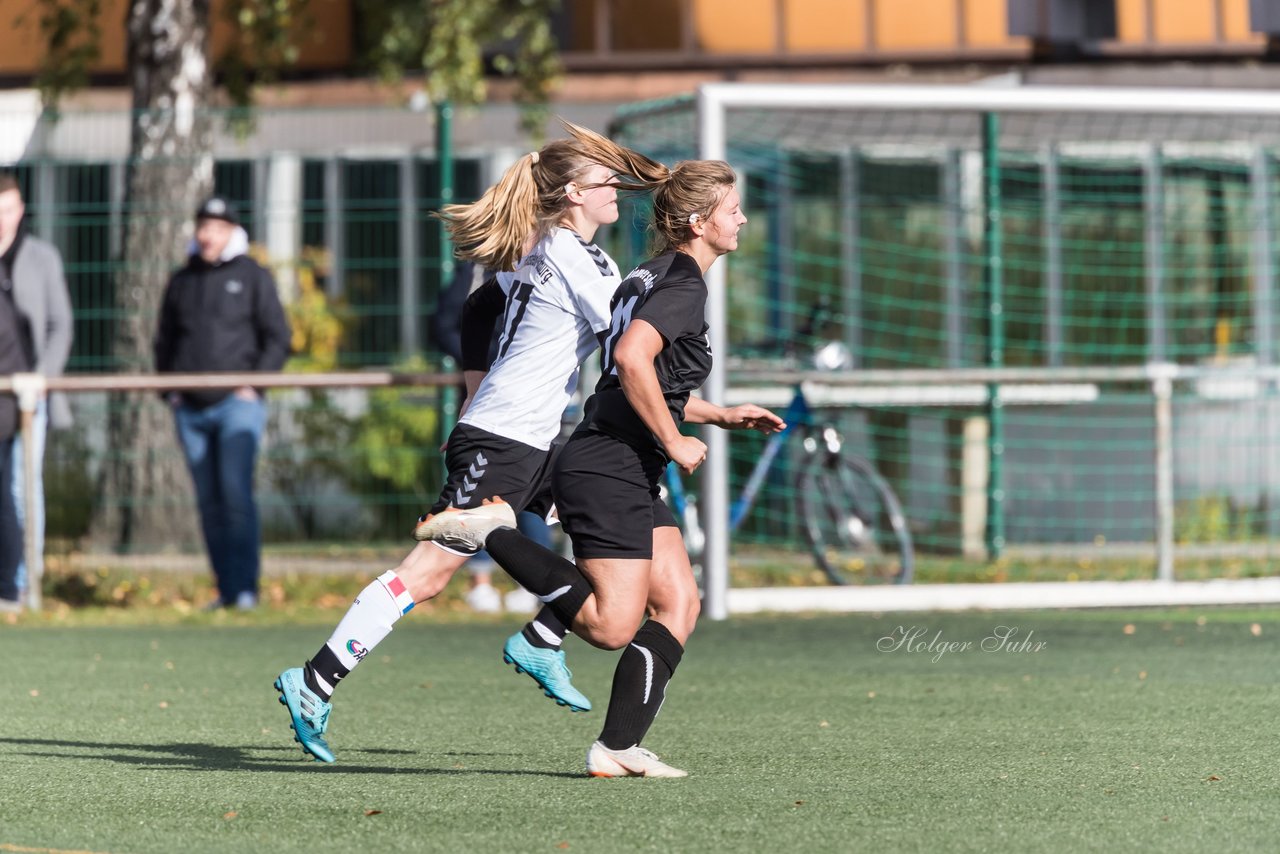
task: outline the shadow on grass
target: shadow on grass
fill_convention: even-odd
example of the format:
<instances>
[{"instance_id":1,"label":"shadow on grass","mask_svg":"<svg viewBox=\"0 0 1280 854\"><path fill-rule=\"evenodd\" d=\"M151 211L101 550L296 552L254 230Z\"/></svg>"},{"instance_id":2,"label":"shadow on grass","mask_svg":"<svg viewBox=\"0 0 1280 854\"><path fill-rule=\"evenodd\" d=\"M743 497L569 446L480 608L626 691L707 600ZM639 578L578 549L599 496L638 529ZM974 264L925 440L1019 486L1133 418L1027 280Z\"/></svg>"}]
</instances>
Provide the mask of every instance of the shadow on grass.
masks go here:
<instances>
[{"instance_id":1,"label":"shadow on grass","mask_svg":"<svg viewBox=\"0 0 1280 854\"><path fill-rule=\"evenodd\" d=\"M400 767L357 765L340 762L331 765L304 759L299 748L279 745L241 747L191 743L151 744L129 744L47 739L0 738L0 744L30 747L58 748L94 751L85 753L29 752L22 755L71 759L95 759L152 769L194 771L205 770L226 771L315 772L336 774L401 775L496 775L533 776L559 778L578 778L584 775L563 772L520 769L445 767ZM415 751L387 749L346 749L344 753L385 755L390 754L411 754ZM260 758L253 755L262 752L297 754L298 760L289 762ZM445 757L460 756L456 753L445 753Z\"/></svg>"}]
</instances>

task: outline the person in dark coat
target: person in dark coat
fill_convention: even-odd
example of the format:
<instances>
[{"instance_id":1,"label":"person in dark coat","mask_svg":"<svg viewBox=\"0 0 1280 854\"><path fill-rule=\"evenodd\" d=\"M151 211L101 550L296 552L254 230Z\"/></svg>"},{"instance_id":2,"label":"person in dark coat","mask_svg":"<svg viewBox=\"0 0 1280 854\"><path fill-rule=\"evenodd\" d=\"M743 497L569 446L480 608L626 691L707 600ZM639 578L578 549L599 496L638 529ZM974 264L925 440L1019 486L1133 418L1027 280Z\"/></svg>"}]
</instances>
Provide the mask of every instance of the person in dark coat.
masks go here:
<instances>
[{"instance_id":1,"label":"person in dark coat","mask_svg":"<svg viewBox=\"0 0 1280 854\"><path fill-rule=\"evenodd\" d=\"M0 612L10 613L20 611L18 571L23 555L23 532L19 523L13 491L14 465L13 445L19 428L19 412L16 398L10 393L0 394ZM31 371L34 363L29 332L15 302L14 287L7 265L0 264L0 374L9 375Z\"/></svg>"},{"instance_id":2,"label":"person in dark coat","mask_svg":"<svg viewBox=\"0 0 1280 854\"><path fill-rule=\"evenodd\" d=\"M56 246L33 235L23 224L25 208L19 183L11 173L0 173L0 272L11 284L9 291L30 344L31 370L46 377L61 376L66 366L73 342L74 319L61 256ZM19 524L34 540L33 557L36 563L30 568L20 561L17 576L19 589L25 589L27 575L37 579L43 574L45 503L43 484L43 464L47 433L50 427L65 429L72 425L71 408L64 393L52 393L39 399L28 431L17 433L12 448L12 491ZM28 485L24 466L28 444L33 449L31 481ZM31 524L25 524L28 488L32 494L29 505L33 512Z\"/></svg>"},{"instance_id":3,"label":"person in dark coat","mask_svg":"<svg viewBox=\"0 0 1280 854\"><path fill-rule=\"evenodd\" d=\"M164 294L154 348L156 370L161 373L280 371L290 350L290 330L271 273L247 256L248 240L232 202L214 195L196 213L196 232L188 263L172 276ZM253 485L255 462L266 419L266 407L260 392L248 385L236 389L195 390L169 394L178 434L194 483L204 538L220 594L215 606L251 609L257 605L260 564L260 527Z\"/></svg>"}]
</instances>

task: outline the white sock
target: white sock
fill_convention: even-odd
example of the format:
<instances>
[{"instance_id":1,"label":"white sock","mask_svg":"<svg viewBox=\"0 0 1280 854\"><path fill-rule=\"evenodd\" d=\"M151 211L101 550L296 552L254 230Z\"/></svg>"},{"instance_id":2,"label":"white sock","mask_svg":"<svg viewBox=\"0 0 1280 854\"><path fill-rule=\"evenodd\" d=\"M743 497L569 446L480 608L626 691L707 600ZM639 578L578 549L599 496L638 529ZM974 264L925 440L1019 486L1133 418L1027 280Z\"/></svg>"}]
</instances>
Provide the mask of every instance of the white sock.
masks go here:
<instances>
[{"instance_id":1,"label":"white sock","mask_svg":"<svg viewBox=\"0 0 1280 854\"><path fill-rule=\"evenodd\" d=\"M387 571L363 589L337 626L326 645L349 672L390 633L396 621L414 607L413 599L394 571Z\"/></svg>"}]
</instances>

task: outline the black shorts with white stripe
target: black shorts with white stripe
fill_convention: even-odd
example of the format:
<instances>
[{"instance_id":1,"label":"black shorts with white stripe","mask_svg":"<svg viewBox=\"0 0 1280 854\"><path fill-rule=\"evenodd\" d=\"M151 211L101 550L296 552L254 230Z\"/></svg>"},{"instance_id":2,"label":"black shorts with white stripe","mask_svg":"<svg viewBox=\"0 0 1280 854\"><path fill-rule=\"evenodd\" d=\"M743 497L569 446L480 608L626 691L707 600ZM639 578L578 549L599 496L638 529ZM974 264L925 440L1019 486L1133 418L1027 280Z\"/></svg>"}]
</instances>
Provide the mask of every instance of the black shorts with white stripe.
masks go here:
<instances>
[{"instance_id":1,"label":"black shorts with white stripe","mask_svg":"<svg viewBox=\"0 0 1280 854\"><path fill-rule=\"evenodd\" d=\"M466 424L457 424L450 434L446 451L447 480L437 500L427 512L435 514L451 506L461 508L477 506L485 499L500 497L511 505L517 513L528 509L546 520L554 508L551 492L550 474L557 447L544 451Z\"/></svg>"}]
</instances>

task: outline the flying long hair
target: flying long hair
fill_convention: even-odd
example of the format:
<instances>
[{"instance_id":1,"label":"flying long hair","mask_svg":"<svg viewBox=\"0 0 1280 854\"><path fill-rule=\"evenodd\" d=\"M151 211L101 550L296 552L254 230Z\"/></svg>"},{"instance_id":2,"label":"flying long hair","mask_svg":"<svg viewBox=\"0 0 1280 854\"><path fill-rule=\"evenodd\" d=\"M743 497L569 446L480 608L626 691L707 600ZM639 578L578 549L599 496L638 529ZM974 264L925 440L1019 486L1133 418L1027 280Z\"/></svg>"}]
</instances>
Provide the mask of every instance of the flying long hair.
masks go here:
<instances>
[{"instance_id":1,"label":"flying long hair","mask_svg":"<svg viewBox=\"0 0 1280 854\"><path fill-rule=\"evenodd\" d=\"M618 188L643 191L661 187L672 173L665 165L620 145L599 134L568 122L563 122L571 138L550 142L538 151L523 156L474 203L448 205L437 215L445 224L460 259L473 261L491 270L513 270L533 239L541 238L560 222L571 205L566 188L594 165L600 165L627 179ZM591 189L594 185L581 185L578 189Z\"/></svg>"}]
</instances>

